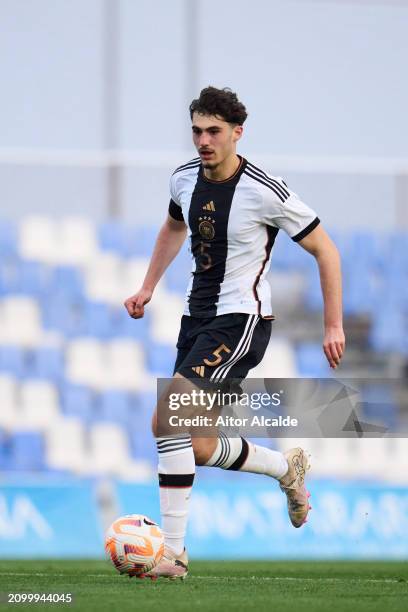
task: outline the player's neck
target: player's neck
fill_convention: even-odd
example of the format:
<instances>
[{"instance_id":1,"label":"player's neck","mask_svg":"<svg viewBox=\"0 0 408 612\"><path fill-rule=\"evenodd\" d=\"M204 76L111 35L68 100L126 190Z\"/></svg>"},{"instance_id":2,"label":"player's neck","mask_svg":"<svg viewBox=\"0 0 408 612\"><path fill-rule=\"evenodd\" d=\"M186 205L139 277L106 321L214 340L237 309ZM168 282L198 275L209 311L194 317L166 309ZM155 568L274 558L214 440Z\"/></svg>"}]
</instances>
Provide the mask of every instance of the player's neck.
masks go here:
<instances>
[{"instance_id":1,"label":"player's neck","mask_svg":"<svg viewBox=\"0 0 408 612\"><path fill-rule=\"evenodd\" d=\"M215 181L224 181L229 179L235 174L239 167L241 163L241 159L235 152L229 156L220 164L216 168L212 169L208 168L204 168L204 176L210 180Z\"/></svg>"}]
</instances>

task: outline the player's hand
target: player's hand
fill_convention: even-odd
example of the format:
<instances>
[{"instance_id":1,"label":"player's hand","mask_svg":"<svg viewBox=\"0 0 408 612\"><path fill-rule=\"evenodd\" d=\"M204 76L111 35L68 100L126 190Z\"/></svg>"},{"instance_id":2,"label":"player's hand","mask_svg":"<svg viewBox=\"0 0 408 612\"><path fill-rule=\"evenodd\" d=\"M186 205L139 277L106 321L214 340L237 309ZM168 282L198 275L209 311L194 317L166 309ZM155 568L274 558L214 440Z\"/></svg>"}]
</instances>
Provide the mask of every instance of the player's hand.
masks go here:
<instances>
[{"instance_id":1,"label":"player's hand","mask_svg":"<svg viewBox=\"0 0 408 612\"><path fill-rule=\"evenodd\" d=\"M326 329L323 344L323 349L330 366L332 369L336 369L338 365L339 365L345 349L345 336L342 328L330 328Z\"/></svg>"},{"instance_id":2,"label":"player's hand","mask_svg":"<svg viewBox=\"0 0 408 612\"><path fill-rule=\"evenodd\" d=\"M126 308L128 313L131 317L135 319L142 318L144 315L144 306L151 300L152 296L152 291L142 288L139 292L125 300L124 305Z\"/></svg>"}]
</instances>

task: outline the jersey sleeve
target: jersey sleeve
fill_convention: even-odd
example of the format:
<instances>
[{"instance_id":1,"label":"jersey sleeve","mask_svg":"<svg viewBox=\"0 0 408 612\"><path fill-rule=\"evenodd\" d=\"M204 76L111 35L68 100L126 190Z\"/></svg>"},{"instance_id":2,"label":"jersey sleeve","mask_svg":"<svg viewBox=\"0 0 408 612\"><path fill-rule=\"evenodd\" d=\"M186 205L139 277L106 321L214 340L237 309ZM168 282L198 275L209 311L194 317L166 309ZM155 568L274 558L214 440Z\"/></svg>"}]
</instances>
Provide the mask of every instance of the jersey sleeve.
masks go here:
<instances>
[{"instance_id":1,"label":"jersey sleeve","mask_svg":"<svg viewBox=\"0 0 408 612\"><path fill-rule=\"evenodd\" d=\"M170 216L174 219L180 221L184 221L184 218L180 201L178 197L177 190L177 185L175 176L173 175L170 180L170 193L171 197L168 210Z\"/></svg>"},{"instance_id":2,"label":"jersey sleeve","mask_svg":"<svg viewBox=\"0 0 408 612\"><path fill-rule=\"evenodd\" d=\"M285 231L294 241L298 242L307 236L320 222L314 210L307 205L293 192L289 190L283 181L280 178L277 184L280 188L276 187L275 190L268 189L264 191L263 206L263 222L269 225L276 227Z\"/></svg>"}]
</instances>

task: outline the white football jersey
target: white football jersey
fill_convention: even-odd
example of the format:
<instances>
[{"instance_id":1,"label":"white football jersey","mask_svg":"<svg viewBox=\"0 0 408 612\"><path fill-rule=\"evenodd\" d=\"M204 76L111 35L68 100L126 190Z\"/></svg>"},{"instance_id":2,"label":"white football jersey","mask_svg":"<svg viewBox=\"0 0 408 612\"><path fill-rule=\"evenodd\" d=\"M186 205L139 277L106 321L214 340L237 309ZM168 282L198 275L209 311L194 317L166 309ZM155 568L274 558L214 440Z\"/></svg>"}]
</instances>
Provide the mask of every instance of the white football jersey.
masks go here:
<instances>
[{"instance_id":1,"label":"white football jersey","mask_svg":"<svg viewBox=\"0 0 408 612\"><path fill-rule=\"evenodd\" d=\"M279 229L283 229L294 241L299 241L315 228L320 222L314 211L300 200L296 194L289 190L281 178L271 176L243 158L235 174L225 181L211 181L205 177L200 158L196 158L176 169L170 180L171 199L168 213L175 219L184 220L188 228L193 265L190 281L187 289L184 314L196 317L210 317L231 313L242 313L257 314L265 318L273 318L271 302L271 289L266 277L269 270L272 248Z\"/></svg>"}]
</instances>

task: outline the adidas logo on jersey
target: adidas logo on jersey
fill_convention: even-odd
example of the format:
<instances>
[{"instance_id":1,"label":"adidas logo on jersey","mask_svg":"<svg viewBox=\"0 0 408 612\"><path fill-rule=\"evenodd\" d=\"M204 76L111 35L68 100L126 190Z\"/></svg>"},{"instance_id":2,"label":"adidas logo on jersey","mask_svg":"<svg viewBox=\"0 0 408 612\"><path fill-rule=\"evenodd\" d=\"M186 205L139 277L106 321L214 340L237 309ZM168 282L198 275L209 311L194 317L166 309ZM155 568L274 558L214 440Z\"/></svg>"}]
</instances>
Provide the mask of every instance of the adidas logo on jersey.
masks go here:
<instances>
[{"instance_id":1,"label":"adidas logo on jersey","mask_svg":"<svg viewBox=\"0 0 408 612\"><path fill-rule=\"evenodd\" d=\"M199 366L195 367L191 367L193 368L191 369L201 377L204 377L205 373L205 366Z\"/></svg>"},{"instance_id":2,"label":"adidas logo on jersey","mask_svg":"<svg viewBox=\"0 0 408 612\"><path fill-rule=\"evenodd\" d=\"M214 212L215 210L215 206L213 201L210 201L210 202L206 204L203 206L203 210L212 211Z\"/></svg>"}]
</instances>

